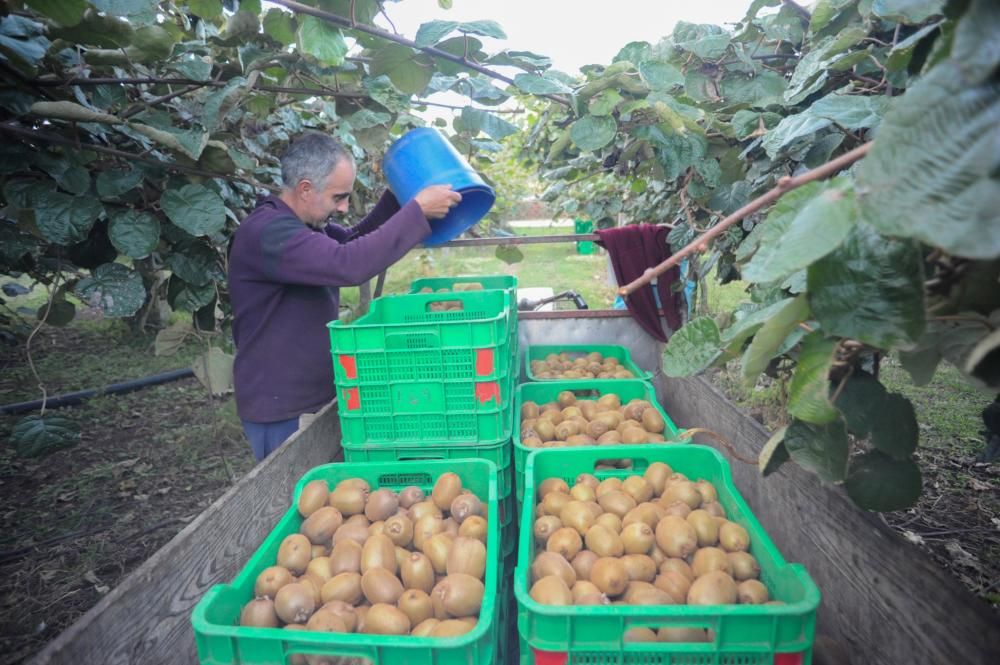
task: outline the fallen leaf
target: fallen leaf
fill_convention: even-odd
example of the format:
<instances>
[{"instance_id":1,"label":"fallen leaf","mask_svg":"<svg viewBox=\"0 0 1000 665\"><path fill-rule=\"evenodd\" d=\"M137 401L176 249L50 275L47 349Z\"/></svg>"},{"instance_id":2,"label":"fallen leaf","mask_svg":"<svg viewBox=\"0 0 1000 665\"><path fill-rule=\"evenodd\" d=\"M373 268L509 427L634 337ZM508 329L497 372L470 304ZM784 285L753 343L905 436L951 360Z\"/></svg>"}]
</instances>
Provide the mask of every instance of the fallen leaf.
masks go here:
<instances>
[{"instance_id":1,"label":"fallen leaf","mask_svg":"<svg viewBox=\"0 0 1000 665\"><path fill-rule=\"evenodd\" d=\"M925 544L924 539L919 535L909 530L904 530L902 534L906 540L910 542L915 545L921 545Z\"/></svg>"},{"instance_id":2,"label":"fallen leaf","mask_svg":"<svg viewBox=\"0 0 1000 665\"><path fill-rule=\"evenodd\" d=\"M84 573L83 578L86 581L92 584L97 585L101 583L100 579L96 575L96 574L93 570L89 570Z\"/></svg>"},{"instance_id":3,"label":"fallen leaf","mask_svg":"<svg viewBox=\"0 0 1000 665\"><path fill-rule=\"evenodd\" d=\"M94 587L97 592L97 593L102 595L106 594L110 591L110 587L106 585L98 585Z\"/></svg>"},{"instance_id":4,"label":"fallen leaf","mask_svg":"<svg viewBox=\"0 0 1000 665\"><path fill-rule=\"evenodd\" d=\"M978 491L990 491L992 486L979 480L975 478L970 478L969 483L972 489Z\"/></svg>"}]
</instances>

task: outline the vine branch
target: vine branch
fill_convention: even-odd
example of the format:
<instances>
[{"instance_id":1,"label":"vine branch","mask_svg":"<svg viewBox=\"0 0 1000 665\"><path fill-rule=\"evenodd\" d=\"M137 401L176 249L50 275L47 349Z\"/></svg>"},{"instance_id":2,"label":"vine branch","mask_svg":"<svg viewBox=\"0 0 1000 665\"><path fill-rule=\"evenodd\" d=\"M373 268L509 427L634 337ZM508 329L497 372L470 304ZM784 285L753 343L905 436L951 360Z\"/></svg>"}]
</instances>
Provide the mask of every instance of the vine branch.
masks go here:
<instances>
[{"instance_id":1,"label":"vine branch","mask_svg":"<svg viewBox=\"0 0 1000 665\"><path fill-rule=\"evenodd\" d=\"M709 243L738 221L772 203L785 193L813 181L825 178L838 172L863 157L871 149L872 143L868 142L816 168L797 176L782 176L775 187L736 211L667 259L656 266L646 270L642 276L619 289L618 293L623 296L629 295L679 263L689 255L706 251Z\"/></svg>"},{"instance_id":2,"label":"vine branch","mask_svg":"<svg viewBox=\"0 0 1000 665\"><path fill-rule=\"evenodd\" d=\"M433 57L450 61L511 85L514 85L514 80L490 69L461 56L457 56L432 46L421 47L411 40L394 33L372 26L360 24L354 24L347 18L309 6L293 0L272 0L272 3L286 8L296 13L309 15L339 26L358 31L406 46L423 52ZM570 103L566 98L553 94L537 95L569 107Z\"/></svg>"}]
</instances>

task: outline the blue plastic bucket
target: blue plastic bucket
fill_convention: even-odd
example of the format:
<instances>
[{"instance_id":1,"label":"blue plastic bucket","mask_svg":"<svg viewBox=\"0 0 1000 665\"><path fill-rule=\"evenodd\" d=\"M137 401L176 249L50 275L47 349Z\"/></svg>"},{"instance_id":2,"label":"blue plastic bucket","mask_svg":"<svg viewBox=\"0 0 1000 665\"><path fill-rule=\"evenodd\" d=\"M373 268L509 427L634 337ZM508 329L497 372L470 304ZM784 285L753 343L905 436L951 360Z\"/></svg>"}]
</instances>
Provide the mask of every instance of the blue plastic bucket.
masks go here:
<instances>
[{"instance_id":1,"label":"blue plastic bucket","mask_svg":"<svg viewBox=\"0 0 1000 665\"><path fill-rule=\"evenodd\" d=\"M386 153L383 162L383 170L390 189L402 206L410 201L422 190L430 185L449 184L462 195L462 202L440 220L431 220L432 233L423 242L426 247L436 246L453 239L482 219L491 208L495 200L495 192L467 162L444 135L434 128L423 127L412 129L392 144Z\"/></svg>"}]
</instances>

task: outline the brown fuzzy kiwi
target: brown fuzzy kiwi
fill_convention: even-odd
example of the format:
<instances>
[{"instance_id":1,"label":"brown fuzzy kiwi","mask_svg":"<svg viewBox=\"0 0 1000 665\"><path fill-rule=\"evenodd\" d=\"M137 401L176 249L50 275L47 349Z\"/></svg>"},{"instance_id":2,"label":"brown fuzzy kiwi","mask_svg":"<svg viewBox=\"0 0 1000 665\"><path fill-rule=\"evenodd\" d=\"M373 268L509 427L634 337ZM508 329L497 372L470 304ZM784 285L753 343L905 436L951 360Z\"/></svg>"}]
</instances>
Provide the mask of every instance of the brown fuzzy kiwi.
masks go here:
<instances>
[{"instance_id":1,"label":"brown fuzzy kiwi","mask_svg":"<svg viewBox=\"0 0 1000 665\"><path fill-rule=\"evenodd\" d=\"M317 479L309 482L305 485L300 493L297 505L298 511L302 516L307 518L318 509L326 505L328 501L330 492L326 481Z\"/></svg>"},{"instance_id":2,"label":"brown fuzzy kiwi","mask_svg":"<svg viewBox=\"0 0 1000 665\"><path fill-rule=\"evenodd\" d=\"M279 618L276 612L274 603L271 598L260 597L252 600L241 609L239 626L264 627L277 628L279 625Z\"/></svg>"},{"instance_id":3,"label":"brown fuzzy kiwi","mask_svg":"<svg viewBox=\"0 0 1000 665\"><path fill-rule=\"evenodd\" d=\"M540 579L532 585L529 594L534 601L545 605L568 606L573 604L573 596L571 591L563 579L556 575L550 575Z\"/></svg>"}]
</instances>

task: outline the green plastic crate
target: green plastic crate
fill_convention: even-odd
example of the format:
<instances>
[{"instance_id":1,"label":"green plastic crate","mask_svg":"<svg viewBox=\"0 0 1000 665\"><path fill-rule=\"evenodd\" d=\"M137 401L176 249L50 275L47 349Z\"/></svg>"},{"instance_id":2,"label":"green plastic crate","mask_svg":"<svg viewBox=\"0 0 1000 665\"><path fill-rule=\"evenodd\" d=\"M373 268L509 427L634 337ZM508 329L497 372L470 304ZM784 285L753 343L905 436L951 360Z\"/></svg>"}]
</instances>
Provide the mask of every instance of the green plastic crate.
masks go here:
<instances>
[{"instance_id":1,"label":"green plastic crate","mask_svg":"<svg viewBox=\"0 0 1000 665\"><path fill-rule=\"evenodd\" d=\"M538 382L543 381L566 380L568 379L545 379L537 377L531 369L531 362L535 360L543 360L550 354L568 353L572 358L583 356L591 352L599 352L605 357L612 357L617 359L621 366L633 373L634 379L645 380L650 380L652 373L641 368L632 360L630 352L626 347L618 345L528 345L525 350L526 361L525 369L528 380ZM618 381L624 379L601 379ZM575 380L594 380L592 379L571 379Z\"/></svg>"},{"instance_id":2,"label":"green plastic crate","mask_svg":"<svg viewBox=\"0 0 1000 665\"><path fill-rule=\"evenodd\" d=\"M341 441L345 462L353 463L382 462L396 462L445 459L484 459L492 462L498 467L498 496L505 497L513 492L513 463L512 442L508 439L495 443L448 444L444 445L422 444L394 445L357 445Z\"/></svg>"},{"instance_id":3,"label":"green plastic crate","mask_svg":"<svg viewBox=\"0 0 1000 665\"><path fill-rule=\"evenodd\" d=\"M472 663L485 665L494 662L497 648L499 612L497 598L499 593L500 541L496 465L484 460L431 460L415 463L329 464L311 469L296 485L291 507L231 584L213 586L195 607L192 619L199 659L203 665L285 665L294 654L367 658L373 665L454 665ZM256 576L275 561L283 537L299 531L303 519L295 507L302 488L311 480L322 479L333 485L343 479L359 477L368 481L373 488L388 487L398 490L410 485L421 486L428 494L438 476L450 471L458 474L464 486L487 501L487 568L485 576L485 592L478 625L467 634L451 638L437 638L286 631L282 629L241 627L238 623L242 605L252 598Z\"/></svg>"},{"instance_id":4,"label":"green plastic crate","mask_svg":"<svg viewBox=\"0 0 1000 665\"><path fill-rule=\"evenodd\" d=\"M449 399L446 384L444 401L438 404L438 410L427 411L422 404L415 405L410 412L397 413L390 406L386 409L365 402L361 387L337 386L342 442L345 447L384 444L398 445L427 443L434 445L457 443L467 445L471 442L486 444L503 442L510 438L513 426L513 389L515 378L511 375L497 382L485 382L477 385L476 391L483 390L470 401L465 395L460 399Z\"/></svg>"},{"instance_id":5,"label":"green plastic crate","mask_svg":"<svg viewBox=\"0 0 1000 665\"><path fill-rule=\"evenodd\" d=\"M802 665L810 664L820 592L802 565L787 563L734 486L728 462L714 449L697 445L675 446L641 446L589 447L538 450L527 459L527 484L521 518L521 532L514 580L522 663L564 662L600 665L607 663L682 663L686 665L773 665L776 653L800 654ZM659 606L560 607L541 605L529 597L529 570L536 546L531 534L536 486L547 477L559 476L572 483L577 475L587 471L601 479L642 473L652 462L663 462L691 478L712 481L729 518L747 529L751 539L750 551L761 565L761 579L781 605ZM665 626L707 628L715 637L708 643L623 643L623 633L630 628ZM633 470L594 470L597 461L610 458L633 459Z\"/></svg>"},{"instance_id":6,"label":"green plastic crate","mask_svg":"<svg viewBox=\"0 0 1000 665\"><path fill-rule=\"evenodd\" d=\"M644 399L650 402L663 418L665 425L664 436L668 439L678 434L679 430L657 401L653 386L645 381L633 379L598 380L592 379L579 380L549 381L534 383L522 383L515 392L513 438L514 444L514 471L516 494L519 505L523 498L525 483L524 472L528 455L535 450L522 445L520 434L520 417L522 404L526 401L534 401L540 405L547 402L554 401L559 393L565 390L571 390L580 398L596 399L604 394L613 393L619 395L623 403L635 398ZM617 446L600 446L601 450L617 449Z\"/></svg>"}]
</instances>

